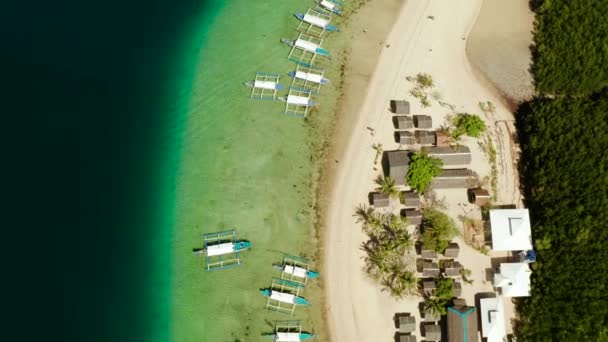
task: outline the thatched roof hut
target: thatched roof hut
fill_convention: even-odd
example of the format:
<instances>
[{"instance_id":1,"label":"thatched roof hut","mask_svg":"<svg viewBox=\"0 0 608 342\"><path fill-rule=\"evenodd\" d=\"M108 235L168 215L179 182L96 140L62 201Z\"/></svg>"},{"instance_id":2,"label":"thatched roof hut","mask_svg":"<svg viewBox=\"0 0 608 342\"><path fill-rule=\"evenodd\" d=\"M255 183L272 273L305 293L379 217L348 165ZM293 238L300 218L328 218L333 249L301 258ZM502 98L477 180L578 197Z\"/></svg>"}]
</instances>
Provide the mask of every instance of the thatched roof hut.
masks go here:
<instances>
[{"instance_id":1,"label":"thatched roof hut","mask_svg":"<svg viewBox=\"0 0 608 342\"><path fill-rule=\"evenodd\" d=\"M413 207L417 208L419 207L421 202L420 197L418 194L412 191L403 191L402 193L401 191L402 197L402 205L403 203L405 207Z\"/></svg>"},{"instance_id":2,"label":"thatched roof hut","mask_svg":"<svg viewBox=\"0 0 608 342\"><path fill-rule=\"evenodd\" d=\"M422 288L424 293L428 295L433 295L436 289L436 281L433 279L429 279L427 280L423 280L422 283Z\"/></svg>"},{"instance_id":3,"label":"thatched roof hut","mask_svg":"<svg viewBox=\"0 0 608 342\"><path fill-rule=\"evenodd\" d=\"M398 317L399 327L399 331L402 333L410 333L414 331L416 326L416 322L415 317L411 316L402 315Z\"/></svg>"},{"instance_id":4,"label":"thatched roof hut","mask_svg":"<svg viewBox=\"0 0 608 342\"><path fill-rule=\"evenodd\" d=\"M448 258L454 258L458 256L459 254L460 248L458 244L454 242L450 242L448 246L444 252L444 256Z\"/></svg>"},{"instance_id":5,"label":"thatched roof hut","mask_svg":"<svg viewBox=\"0 0 608 342\"><path fill-rule=\"evenodd\" d=\"M397 137L397 141L401 144L407 144L411 145L415 144L416 141L413 133L408 131L397 131L396 133Z\"/></svg>"},{"instance_id":6,"label":"thatched roof hut","mask_svg":"<svg viewBox=\"0 0 608 342\"><path fill-rule=\"evenodd\" d=\"M422 310L421 315L424 321L427 322L435 322L439 320L440 320L441 316L438 315L433 312Z\"/></svg>"},{"instance_id":7,"label":"thatched roof hut","mask_svg":"<svg viewBox=\"0 0 608 342\"><path fill-rule=\"evenodd\" d=\"M417 341L416 336L412 335L402 334L398 334L398 342L415 342Z\"/></svg>"},{"instance_id":8,"label":"thatched roof hut","mask_svg":"<svg viewBox=\"0 0 608 342\"><path fill-rule=\"evenodd\" d=\"M441 174L433 179L430 186L433 189L447 189L464 188L468 188L470 184L474 179L474 174L472 170L468 169L444 169Z\"/></svg>"},{"instance_id":9,"label":"thatched roof hut","mask_svg":"<svg viewBox=\"0 0 608 342\"><path fill-rule=\"evenodd\" d=\"M421 250L421 257L425 259L436 259L438 255L438 254L436 251L432 250Z\"/></svg>"},{"instance_id":10,"label":"thatched roof hut","mask_svg":"<svg viewBox=\"0 0 608 342\"><path fill-rule=\"evenodd\" d=\"M396 151L389 151L385 152L386 159L387 163L387 174L394 180L396 185L405 185L405 177L407 173L410 160L410 151L404 150L400 150Z\"/></svg>"},{"instance_id":11,"label":"thatched roof hut","mask_svg":"<svg viewBox=\"0 0 608 342\"><path fill-rule=\"evenodd\" d=\"M424 337L426 341L441 341L441 328L438 324L434 324L432 325L425 325L424 327L425 332Z\"/></svg>"},{"instance_id":12,"label":"thatched roof hut","mask_svg":"<svg viewBox=\"0 0 608 342\"><path fill-rule=\"evenodd\" d=\"M449 146L445 147L435 146L424 146L420 149L425 152L430 156L442 160L444 165L466 165L471 163L471 152L468 146L459 145L455 146Z\"/></svg>"},{"instance_id":13,"label":"thatched roof hut","mask_svg":"<svg viewBox=\"0 0 608 342\"><path fill-rule=\"evenodd\" d=\"M424 261L422 265L422 269L423 277L431 277L435 278L439 276L440 272L439 266L438 263L429 261Z\"/></svg>"},{"instance_id":14,"label":"thatched roof hut","mask_svg":"<svg viewBox=\"0 0 608 342\"><path fill-rule=\"evenodd\" d=\"M413 128L413 120L411 116L395 116L394 118L394 122L396 129L409 129Z\"/></svg>"},{"instance_id":15,"label":"thatched roof hut","mask_svg":"<svg viewBox=\"0 0 608 342\"><path fill-rule=\"evenodd\" d=\"M402 211L402 215L407 218L409 224L412 225L420 225L422 221L422 213L420 210L414 209L405 209L403 210Z\"/></svg>"},{"instance_id":16,"label":"thatched roof hut","mask_svg":"<svg viewBox=\"0 0 608 342\"><path fill-rule=\"evenodd\" d=\"M435 132L432 131L416 130L415 133L416 140L418 144L425 145L435 145L437 140L435 133Z\"/></svg>"},{"instance_id":17,"label":"thatched roof hut","mask_svg":"<svg viewBox=\"0 0 608 342\"><path fill-rule=\"evenodd\" d=\"M436 145L439 146L449 146L450 144L450 139L449 135L446 131L440 130L435 132L436 138Z\"/></svg>"},{"instance_id":18,"label":"thatched roof hut","mask_svg":"<svg viewBox=\"0 0 608 342\"><path fill-rule=\"evenodd\" d=\"M462 286L461 282L455 281L454 280L453 287L453 293L454 297L459 297L462 293Z\"/></svg>"},{"instance_id":19,"label":"thatched roof hut","mask_svg":"<svg viewBox=\"0 0 608 342\"><path fill-rule=\"evenodd\" d=\"M444 270L443 274L447 277L451 277L460 276L463 267L461 263L457 261L448 261L443 264Z\"/></svg>"},{"instance_id":20,"label":"thatched roof hut","mask_svg":"<svg viewBox=\"0 0 608 342\"><path fill-rule=\"evenodd\" d=\"M488 191L482 188L474 188L468 190L468 194L469 202L474 204L478 206L482 206L487 204L491 201L491 197Z\"/></svg>"},{"instance_id":21,"label":"thatched roof hut","mask_svg":"<svg viewBox=\"0 0 608 342\"><path fill-rule=\"evenodd\" d=\"M476 308L467 306L455 306L453 307L449 307L447 315L448 339L451 342L478 342L478 332Z\"/></svg>"},{"instance_id":22,"label":"thatched roof hut","mask_svg":"<svg viewBox=\"0 0 608 342\"><path fill-rule=\"evenodd\" d=\"M413 118L414 126L417 128L428 129L432 128L432 117L427 115L414 115Z\"/></svg>"},{"instance_id":23,"label":"thatched roof hut","mask_svg":"<svg viewBox=\"0 0 608 342\"><path fill-rule=\"evenodd\" d=\"M388 194L380 193L372 193L372 198L373 206L377 208L380 208L389 206L389 196Z\"/></svg>"},{"instance_id":24,"label":"thatched roof hut","mask_svg":"<svg viewBox=\"0 0 608 342\"><path fill-rule=\"evenodd\" d=\"M410 114L410 104L408 101L402 100L390 100L390 108L393 113L398 114Z\"/></svg>"}]
</instances>

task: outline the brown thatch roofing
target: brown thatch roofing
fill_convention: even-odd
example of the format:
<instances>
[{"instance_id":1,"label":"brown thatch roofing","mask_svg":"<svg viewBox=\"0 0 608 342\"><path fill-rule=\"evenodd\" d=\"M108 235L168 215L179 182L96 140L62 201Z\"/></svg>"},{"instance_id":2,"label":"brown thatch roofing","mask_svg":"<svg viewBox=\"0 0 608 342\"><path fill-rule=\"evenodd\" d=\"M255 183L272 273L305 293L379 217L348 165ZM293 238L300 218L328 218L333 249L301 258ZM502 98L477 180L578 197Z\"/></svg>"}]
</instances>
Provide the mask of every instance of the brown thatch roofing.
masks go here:
<instances>
[{"instance_id":1,"label":"brown thatch roofing","mask_svg":"<svg viewBox=\"0 0 608 342\"><path fill-rule=\"evenodd\" d=\"M474 179L474 174L472 170L468 169L444 169L441 174L433 179L430 186L433 189L445 189L464 188L468 188Z\"/></svg>"},{"instance_id":2,"label":"brown thatch roofing","mask_svg":"<svg viewBox=\"0 0 608 342\"><path fill-rule=\"evenodd\" d=\"M432 312L424 311L423 309L422 313L422 317L425 322L433 322L438 321L441 317L438 315Z\"/></svg>"},{"instance_id":3,"label":"brown thatch roofing","mask_svg":"<svg viewBox=\"0 0 608 342\"><path fill-rule=\"evenodd\" d=\"M401 317L400 315L398 319L399 323L399 331L403 333L409 333L414 331L416 326L416 322L415 317L402 315Z\"/></svg>"},{"instance_id":4,"label":"brown thatch roofing","mask_svg":"<svg viewBox=\"0 0 608 342\"><path fill-rule=\"evenodd\" d=\"M467 306L456 306L454 307L449 307L447 315L448 339L451 342L478 342L478 332L476 308Z\"/></svg>"},{"instance_id":5,"label":"brown thatch roofing","mask_svg":"<svg viewBox=\"0 0 608 342\"><path fill-rule=\"evenodd\" d=\"M400 144L408 144L410 145L415 144L416 141L414 136L412 132L406 131L397 131L396 133L398 137L398 140Z\"/></svg>"},{"instance_id":6,"label":"brown thatch roofing","mask_svg":"<svg viewBox=\"0 0 608 342\"><path fill-rule=\"evenodd\" d=\"M420 197L418 194L412 191L403 191L402 194L403 199L403 203L405 207L419 207L421 202Z\"/></svg>"},{"instance_id":7,"label":"brown thatch roofing","mask_svg":"<svg viewBox=\"0 0 608 342\"><path fill-rule=\"evenodd\" d=\"M438 263L429 261L424 261L422 265L422 269L423 277L438 277L440 272L439 266Z\"/></svg>"},{"instance_id":8,"label":"brown thatch roofing","mask_svg":"<svg viewBox=\"0 0 608 342\"><path fill-rule=\"evenodd\" d=\"M399 334L399 338L398 341L401 342L417 342L416 336L413 335Z\"/></svg>"},{"instance_id":9,"label":"brown thatch roofing","mask_svg":"<svg viewBox=\"0 0 608 342\"><path fill-rule=\"evenodd\" d=\"M423 292L428 295L432 295L436 289L436 282L434 279L430 279L428 280L423 280L422 283Z\"/></svg>"},{"instance_id":10,"label":"brown thatch roofing","mask_svg":"<svg viewBox=\"0 0 608 342\"><path fill-rule=\"evenodd\" d=\"M441 341L441 328L439 325L433 324L435 325L426 325L424 326L425 334L424 333L425 340L430 341ZM451 339L450 342L452 342Z\"/></svg>"},{"instance_id":11,"label":"brown thatch roofing","mask_svg":"<svg viewBox=\"0 0 608 342\"><path fill-rule=\"evenodd\" d=\"M441 131L435 131L436 139L436 145L439 146L449 146L449 135L447 132L439 130Z\"/></svg>"},{"instance_id":12,"label":"brown thatch roofing","mask_svg":"<svg viewBox=\"0 0 608 342\"><path fill-rule=\"evenodd\" d=\"M410 152L406 150L401 150L399 151L387 151L386 154L388 165L388 175L394 180L396 185L405 185L405 177L407 173L408 167L410 160Z\"/></svg>"},{"instance_id":13,"label":"brown thatch roofing","mask_svg":"<svg viewBox=\"0 0 608 342\"><path fill-rule=\"evenodd\" d=\"M402 100L390 100L390 107L392 112L396 114L410 114L410 104L408 101Z\"/></svg>"},{"instance_id":14,"label":"brown thatch roofing","mask_svg":"<svg viewBox=\"0 0 608 342\"><path fill-rule=\"evenodd\" d=\"M454 280L453 287L453 293L454 297L459 297L462 293L462 286L461 282L455 281Z\"/></svg>"},{"instance_id":15,"label":"brown thatch roofing","mask_svg":"<svg viewBox=\"0 0 608 342\"><path fill-rule=\"evenodd\" d=\"M425 115L414 115L413 118L414 126L417 128L430 129L432 126L432 120L431 116Z\"/></svg>"},{"instance_id":16,"label":"brown thatch roofing","mask_svg":"<svg viewBox=\"0 0 608 342\"><path fill-rule=\"evenodd\" d=\"M458 244L454 242L453 242L451 243L450 243L444 252L444 256L450 258L454 258L458 256L459 254L460 248Z\"/></svg>"},{"instance_id":17,"label":"brown thatch roofing","mask_svg":"<svg viewBox=\"0 0 608 342\"><path fill-rule=\"evenodd\" d=\"M443 265L444 269L444 275L450 277L454 276L458 276L460 275L463 268L462 264L456 261L451 261L453 262L447 262Z\"/></svg>"},{"instance_id":18,"label":"brown thatch roofing","mask_svg":"<svg viewBox=\"0 0 608 342\"><path fill-rule=\"evenodd\" d=\"M428 155L442 160L444 165L463 165L471 163L471 152L468 146L458 145L456 146L424 146L420 149L428 154Z\"/></svg>"},{"instance_id":19,"label":"brown thatch roofing","mask_svg":"<svg viewBox=\"0 0 608 342\"><path fill-rule=\"evenodd\" d=\"M421 250L421 257L427 259L436 259L438 255L436 251L432 250Z\"/></svg>"},{"instance_id":20,"label":"brown thatch roofing","mask_svg":"<svg viewBox=\"0 0 608 342\"><path fill-rule=\"evenodd\" d=\"M414 209L405 209L403 210L403 214L407 219L409 224L413 225L417 225L421 224L422 220L422 213L420 210Z\"/></svg>"},{"instance_id":21,"label":"brown thatch roofing","mask_svg":"<svg viewBox=\"0 0 608 342\"><path fill-rule=\"evenodd\" d=\"M389 195L382 193L374 193L373 192L372 197L373 206L377 208L383 207L387 207L389 204Z\"/></svg>"},{"instance_id":22,"label":"brown thatch roofing","mask_svg":"<svg viewBox=\"0 0 608 342\"><path fill-rule=\"evenodd\" d=\"M395 119L396 128L399 129L409 129L413 128L413 120L411 116L396 116Z\"/></svg>"},{"instance_id":23,"label":"brown thatch roofing","mask_svg":"<svg viewBox=\"0 0 608 342\"><path fill-rule=\"evenodd\" d=\"M435 145L437 141L436 137L435 132L431 131L417 130L415 132L416 142L417 140L418 144L425 145Z\"/></svg>"},{"instance_id":24,"label":"brown thatch roofing","mask_svg":"<svg viewBox=\"0 0 608 342\"><path fill-rule=\"evenodd\" d=\"M482 188L473 188L475 189L470 189L468 190L468 194L469 202L476 204L474 205L482 206L490 202L491 198L491 197L488 191Z\"/></svg>"}]
</instances>

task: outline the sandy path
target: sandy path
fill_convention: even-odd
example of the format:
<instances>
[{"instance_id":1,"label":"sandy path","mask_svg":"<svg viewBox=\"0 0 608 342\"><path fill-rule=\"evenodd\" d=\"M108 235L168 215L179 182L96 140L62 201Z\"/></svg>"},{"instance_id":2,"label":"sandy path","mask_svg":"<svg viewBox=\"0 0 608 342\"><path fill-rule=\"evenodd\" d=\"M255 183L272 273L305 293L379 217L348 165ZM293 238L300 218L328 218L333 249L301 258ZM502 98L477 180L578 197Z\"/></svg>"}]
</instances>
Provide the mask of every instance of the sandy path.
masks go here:
<instances>
[{"instance_id":1,"label":"sandy path","mask_svg":"<svg viewBox=\"0 0 608 342\"><path fill-rule=\"evenodd\" d=\"M390 341L394 335L393 315L397 312L411 312L420 320L417 310L418 300L396 301L365 276L362 270L364 253L360 249L365 237L352 215L357 204L366 202L367 194L373 187L373 179L380 171L375 169L373 163L375 152L371 147L374 143L381 143L385 150L398 149L393 137L394 130L388 108L389 99L408 98L412 106L412 113L432 115L434 127L439 127L448 111L436 103L430 108L422 109L419 103L408 94L412 84L405 80L405 76L423 72L431 73L444 101L455 105L457 111L479 112L479 101L492 101L496 106L496 111L488 121L489 127L497 127L495 133L501 140L505 129L500 127L500 120L512 121L513 117L497 96L475 77L465 55L466 42L463 38L467 36L478 15L482 0L408 0L386 41L391 46L384 49L369 84L368 92L344 153L340 158L326 217L325 273L328 319L333 341ZM502 197L517 197L511 181L513 174L513 168L498 166L504 174L498 179ZM468 143L478 159L472 167L483 176L489 172L475 143ZM503 155L499 152L503 165L512 164L511 155ZM509 141L502 141L504 151L510 151ZM375 135L371 134L367 127L375 128ZM416 333L420 341L420 332L418 327ZM434 16L434 20L428 19L429 14Z\"/></svg>"}]
</instances>

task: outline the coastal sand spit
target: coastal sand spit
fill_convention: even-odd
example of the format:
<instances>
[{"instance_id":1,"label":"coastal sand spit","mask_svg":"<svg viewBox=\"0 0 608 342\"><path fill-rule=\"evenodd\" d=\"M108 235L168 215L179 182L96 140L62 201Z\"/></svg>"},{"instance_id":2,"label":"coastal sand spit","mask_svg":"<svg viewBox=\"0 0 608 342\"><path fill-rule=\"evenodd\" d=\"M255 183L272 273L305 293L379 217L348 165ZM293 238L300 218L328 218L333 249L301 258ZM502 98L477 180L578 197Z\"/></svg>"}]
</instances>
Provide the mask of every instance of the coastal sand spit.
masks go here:
<instances>
[{"instance_id":1,"label":"coastal sand spit","mask_svg":"<svg viewBox=\"0 0 608 342\"><path fill-rule=\"evenodd\" d=\"M406 98L410 101L413 114L432 115L434 129L442 125L449 110L435 102L431 108L424 108L408 94L412 86L404 77L421 72L431 73L443 102L453 104L455 111L479 112L479 102L491 101L497 108L491 116L484 116L497 149L501 173L498 178L499 203L518 203L522 198L515 183L517 151L510 139L513 117L500 96L477 77L466 56L467 37L477 18L483 0L459 0L448 2L420 0L409 0L399 9L398 18L383 44L377 65L362 96L345 97L343 107L357 114L336 119L351 121L345 124L341 121L336 129L335 141L346 137L343 151L337 147L329 162L334 164L328 172L334 172L329 195L323 217L325 236L323 250L325 254L324 266L327 315L332 341L369 341L392 340L395 332L393 315L398 312L409 312L420 322L417 299L395 300L363 273L364 254L360 247L366 238L353 217L354 208L361 203L365 203L369 192L374 188L373 180L381 171L379 165L374 165L375 152L371 146L380 142L386 151L400 148L393 138L394 129L388 108L389 100ZM473 151L473 161L470 167L482 177L489 174L490 167L481 148L473 140L464 142ZM457 204L466 200L465 191L444 190L437 193L449 203L448 214L453 217L461 213ZM488 266L478 261L475 252L464 246L462 254L464 265L474 270L473 278L482 279L481 270ZM473 287L463 289L463 297L471 304L476 290L491 291L491 285L481 280ZM415 335L421 338L418 327ZM359 83L367 83L364 76Z\"/></svg>"}]
</instances>

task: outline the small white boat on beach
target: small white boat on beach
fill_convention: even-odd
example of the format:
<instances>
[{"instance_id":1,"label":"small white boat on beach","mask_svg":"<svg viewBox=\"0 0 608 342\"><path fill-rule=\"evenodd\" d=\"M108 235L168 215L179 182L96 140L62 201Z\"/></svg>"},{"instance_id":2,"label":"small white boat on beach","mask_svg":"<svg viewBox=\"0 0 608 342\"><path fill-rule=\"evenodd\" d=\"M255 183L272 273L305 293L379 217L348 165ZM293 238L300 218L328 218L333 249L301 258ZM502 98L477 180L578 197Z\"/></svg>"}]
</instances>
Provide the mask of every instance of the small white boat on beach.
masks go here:
<instances>
[{"instance_id":1,"label":"small white boat on beach","mask_svg":"<svg viewBox=\"0 0 608 342\"><path fill-rule=\"evenodd\" d=\"M289 46L298 48L302 50L306 51L325 56L329 56L329 52L321 47L316 43L299 38L295 40L291 40L286 38L282 38L281 41Z\"/></svg>"},{"instance_id":2,"label":"small white boat on beach","mask_svg":"<svg viewBox=\"0 0 608 342\"><path fill-rule=\"evenodd\" d=\"M317 105L318 104L308 97L294 95L290 95L279 97L279 100L285 102L290 105L294 105L308 107L312 107Z\"/></svg>"},{"instance_id":3,"label":"small white boat on beach","mask_svg":"<svg viewBox=\"0 0 608 342\"><path fill-rule=\"evenodd\" d=\"M307 81L318 84L328 84L330 80L326 78L319 74L312 72L305 72L301 71L297 70L299 71L292 71L288 73L289 76L302 80Z\"/></svg>"},{"instance_id":4,"label":"small white boat on beach","mask_svg":"<svg viewBox=\"0 0 608 342\"><path fill-rule=\"evenodd\" d=\"M318 16L313 15L309 13L304 14L302 13L297 13L296 12L295 17L302 21L315 26L323 29L327 31L339 31L338 28L330 24L329 25L329 20L323 18Z\"/></svg>"},{"instance_id":5,"label":"small white boat on beach","mask_svg":"<svg viewBox=\"0 0 608 342\"><path fill-rule=\"evenodd\" d=\"M318 1L318 3L321 7L335 14L340 15L341 15L341 10L340 12L339 6L336 2L325 0L322 0Z\"/></svg>"}]
</instances>

